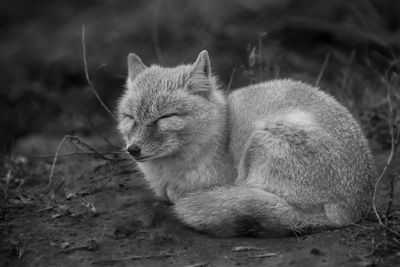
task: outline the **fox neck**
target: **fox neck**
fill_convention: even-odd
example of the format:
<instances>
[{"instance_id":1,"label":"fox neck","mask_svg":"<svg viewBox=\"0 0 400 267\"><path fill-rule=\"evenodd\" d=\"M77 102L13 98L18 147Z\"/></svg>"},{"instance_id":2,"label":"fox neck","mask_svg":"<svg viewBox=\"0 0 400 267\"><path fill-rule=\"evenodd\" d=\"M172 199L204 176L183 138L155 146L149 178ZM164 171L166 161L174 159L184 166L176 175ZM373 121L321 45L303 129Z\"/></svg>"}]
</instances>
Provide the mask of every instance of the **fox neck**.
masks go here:
<instances>
[{"instance_id":1,"label":"fox neck","mask_svg":"<svg viewBox=\"0 0 400 267\"><path fill-rule=\"evenodd\" d=\"M187 193L199 190L221 184L231 184L236 176L236 172L233 166L233 160L229 148L228 120L227 116L225 103L219 107L219 113L218 125L204 142L188 145L178 154L148 162L138 164L140 169L144 172L145 178L157 195L173 202L182 197Z\"/></svg>"},{"instance_id":2,"label":"fox neck","mask_svg":"<svg viewBox=\"0 0 400 267\"><path fill-rule=\"evenodd\" d=\"M218 103L218 112L217 110L218 118L213 123L215 127L204 141L197 144L189 145L178 155L176 160L182 163L183 170L194 169L200 166L209 165L210 169L216 164L220 164L221 161L231 164L228 162L221 160L230 156L229 145L228 117L227 110L228 112L226 101L223 95L218 90L216 92L214 101ZM220 165L221 171L225 171Z\"/></svg>"}]
</instances>

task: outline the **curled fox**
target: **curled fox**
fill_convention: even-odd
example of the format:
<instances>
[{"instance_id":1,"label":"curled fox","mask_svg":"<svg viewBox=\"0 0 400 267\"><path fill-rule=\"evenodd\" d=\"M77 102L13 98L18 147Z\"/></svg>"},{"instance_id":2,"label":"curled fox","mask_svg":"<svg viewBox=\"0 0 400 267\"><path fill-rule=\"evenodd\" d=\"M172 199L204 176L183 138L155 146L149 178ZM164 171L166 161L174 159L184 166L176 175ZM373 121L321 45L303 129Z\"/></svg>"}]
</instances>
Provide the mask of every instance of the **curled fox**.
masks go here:
<instances>
[{"instance_id":1,"label":"curled fox","mask_svg":"<svg viewBox=\"0 0 400 267\"><path fill-rule=\"evenodd\" d=\"M146 67L135 53L128 56L128 72L127 87L118 105L119 129L127 145L127 150L136 161L146 180L157 196L172 202L175 214L183 223L196 230L219 236L253 235L264 236L343 226L360 220L370 209L375 172L375 165L367 142L359 126L349 112L332 97L312 86L293 80L276 80L257 84L239 89L227 95L220 91L211 70L208 52L202 50L194 64L167 68L154 65Z\"/></svg>"}]
</instances>

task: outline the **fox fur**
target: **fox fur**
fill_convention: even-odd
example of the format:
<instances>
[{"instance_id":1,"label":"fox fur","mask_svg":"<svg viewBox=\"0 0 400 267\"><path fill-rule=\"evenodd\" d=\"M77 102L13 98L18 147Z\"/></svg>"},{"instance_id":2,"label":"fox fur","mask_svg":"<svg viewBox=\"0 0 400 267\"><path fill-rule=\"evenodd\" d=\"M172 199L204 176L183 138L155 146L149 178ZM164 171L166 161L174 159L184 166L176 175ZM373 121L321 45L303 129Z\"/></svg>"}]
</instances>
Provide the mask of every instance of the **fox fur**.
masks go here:
<instances>
[{"instance_id":1,"label":"fox fur","mask_svg":"<svg viewBox=\"0 0 400 267\"><path fill-rule=\"evenodd\" d=\"M149 185L157 196L174 203L174 213L186 225L196 230L218 236L233 236L244 235L265 236L344 226L358 221L370 211L373 185L376 177L375 165L367 141L358 124L349 112L331 96L308 84L288 79L269 81L238 89L228 95L221 91L212 73L208 52L203 50L193 64L167 68L155 65L148 67L133 53L128 56L128 72L127 87L118 105L119 129L126 143L127 151L133 156Z\"/></svg>"}]
</instances>

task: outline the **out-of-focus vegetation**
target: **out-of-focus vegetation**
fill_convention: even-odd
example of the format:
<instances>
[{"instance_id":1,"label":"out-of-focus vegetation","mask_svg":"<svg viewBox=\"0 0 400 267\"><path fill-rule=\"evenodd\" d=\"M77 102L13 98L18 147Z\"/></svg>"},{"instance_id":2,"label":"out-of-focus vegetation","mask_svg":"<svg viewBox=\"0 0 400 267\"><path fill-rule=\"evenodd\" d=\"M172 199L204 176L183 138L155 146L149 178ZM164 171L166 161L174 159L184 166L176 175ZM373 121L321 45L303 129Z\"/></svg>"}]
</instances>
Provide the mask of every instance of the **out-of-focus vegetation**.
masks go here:
<instances>
[{"instance_id":1,"label":"out-of-focus vegetation","mask_svg":"<svg viewBox=\"0 0 400 267\"><path fill-rule=\"evenodd\" d=\"M81 34L82 24L86 26L86 43L88 66L92 81L105 103L112 109L122 90L126 72L125 61L128 52L134 52L141 56L146 64L159 64L170 66L193 61L200 50L206 49L210 52L213 68L225 85L234 88L261 80L276 78L292 77L313 83L322 75L319 85L336 96L352 110L364 124L370 137L384 146L388 145L386 93L384 82L399 72L400 44L400 4L395 0L243 0L197 1L175 0L132 1L20 0L1 0L0 5L0 73L0 132L2 151L8 151L16 139L32 133L88 135L102 128L110 128L110 118L96 100L86 82L83 68ZM393 90L394 110L399 110L399 90ZM400 120L396 112L395 119Z\"/></svg>"}]
</instances>

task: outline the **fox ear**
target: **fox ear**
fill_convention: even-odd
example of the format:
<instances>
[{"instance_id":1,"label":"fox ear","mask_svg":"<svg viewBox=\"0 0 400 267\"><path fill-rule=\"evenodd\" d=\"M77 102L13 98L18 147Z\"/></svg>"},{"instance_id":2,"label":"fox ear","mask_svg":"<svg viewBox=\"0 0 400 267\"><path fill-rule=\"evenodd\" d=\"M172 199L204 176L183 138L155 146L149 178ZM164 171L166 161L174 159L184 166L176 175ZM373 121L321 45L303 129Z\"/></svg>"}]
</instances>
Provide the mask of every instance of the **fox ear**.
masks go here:
<instances>
[{"instance_id":1,"label":"fox ear","mask_svg":"<svg viewBox=\"0 0 400 267\"><path fill-rule=\"evenodd\" d=\"M127 58L128 70L128 81L130 81L132 82L137 76L139 74L147 68L143 63L141 59L136 54L132 53L130 53Z\"/></svg>"},{"instance_id":2,"label":"fox ear","mask_svg":"<svg viewBox=\"0 0 400 267\"><path fill-rule=\"evenodd\" d=\"M189 78L187 86L189 90L193 92L202 94L207 95L211 88L211 66L209 56L207 51L203 49L199 54L195 62L192 67Z\"/></svg>"}]
</instances>

